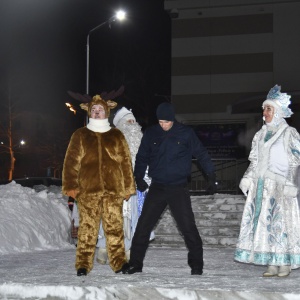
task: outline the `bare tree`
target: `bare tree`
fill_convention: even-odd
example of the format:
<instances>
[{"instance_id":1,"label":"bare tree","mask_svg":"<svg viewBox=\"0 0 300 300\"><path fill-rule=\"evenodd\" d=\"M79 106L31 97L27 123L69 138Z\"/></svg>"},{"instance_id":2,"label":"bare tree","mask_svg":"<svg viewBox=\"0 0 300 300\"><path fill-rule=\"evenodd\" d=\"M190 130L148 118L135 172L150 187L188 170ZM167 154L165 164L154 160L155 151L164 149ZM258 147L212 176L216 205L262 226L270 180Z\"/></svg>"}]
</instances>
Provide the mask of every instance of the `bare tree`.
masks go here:
<instances>
[{"instance_id":1,"label":"bare tree","mask_svg":"<svg viewBox=\"0 0 300 300\"><path fill-rule=\"evenodd\" d=\"M18 148L16 147L20 147L20 142L16 142L16 137L14 133L13 126L14 121L18 116L14 111L14 107L15 103L13 103L11 98L11 94L9 91L8 97L7 114L5 114L3 120L1 125L0 123L0 135L3 140L5 141L1 141L1 152L8 153L9 155L10 161L8 169L8 180L10 181L12 180L15 168L15 161L16 163L15 152L16 154Z\"/></svg>"}]
</instances>

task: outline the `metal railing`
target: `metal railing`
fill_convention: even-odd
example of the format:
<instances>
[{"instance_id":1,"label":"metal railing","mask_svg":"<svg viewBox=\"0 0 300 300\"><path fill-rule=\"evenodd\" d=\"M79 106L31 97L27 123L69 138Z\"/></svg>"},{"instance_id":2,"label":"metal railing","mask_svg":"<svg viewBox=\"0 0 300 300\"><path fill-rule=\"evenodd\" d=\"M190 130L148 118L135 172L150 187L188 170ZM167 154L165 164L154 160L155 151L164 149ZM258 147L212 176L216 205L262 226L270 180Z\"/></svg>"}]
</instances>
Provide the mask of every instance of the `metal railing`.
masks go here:
<instances>
[{"instance_id":1,"label":"metal railing","mask_svg":"<svg viewBox=\"0 0 300 300\"><path fill-rule=\"evenodd\" d=\"M248 166L249 162L248 159L211 159L215 166L218 185L217 193L232 194L241 194L239 187L239 183ZM205 194L207 187L207 181L198 167L197 160L193 158L193 163L191 177L189 183L189 189L191 193L198 194Z\"/></svg>"}]
</instances>

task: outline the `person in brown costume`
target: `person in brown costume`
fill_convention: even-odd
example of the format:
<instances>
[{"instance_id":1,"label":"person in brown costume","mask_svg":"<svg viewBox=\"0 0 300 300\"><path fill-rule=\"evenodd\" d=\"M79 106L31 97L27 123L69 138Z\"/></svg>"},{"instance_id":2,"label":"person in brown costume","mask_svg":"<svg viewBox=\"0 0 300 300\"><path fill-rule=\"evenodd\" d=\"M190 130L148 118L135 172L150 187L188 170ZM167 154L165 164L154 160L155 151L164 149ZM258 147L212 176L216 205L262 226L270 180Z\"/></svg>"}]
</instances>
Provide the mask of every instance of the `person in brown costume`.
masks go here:
<instances>
[{"instance_id":1,"label":"person in brown costume","mask_svg":"<svg viewBox=\"0 0 300 300\"><path fill-rule=\"evenodd\" d=\"M89 120L87 126L77 129L72 136L66 152L63 169L63 193L76 199L79 213L79 226L75 268L78 276L86 275L92 270L100 221L102 221L107 243L107 249L110 266L114 272L119 273L127 264L125 253L122 208L124 199L129 199L130 195L135 194L136 191L132 168L131 155L125 137L119 129L110 127L108 120L110 110L118 104L110 100L106 101L96 94L91 102L81 104L81 108L88 112Z\"/></svg>"}]
</instances>

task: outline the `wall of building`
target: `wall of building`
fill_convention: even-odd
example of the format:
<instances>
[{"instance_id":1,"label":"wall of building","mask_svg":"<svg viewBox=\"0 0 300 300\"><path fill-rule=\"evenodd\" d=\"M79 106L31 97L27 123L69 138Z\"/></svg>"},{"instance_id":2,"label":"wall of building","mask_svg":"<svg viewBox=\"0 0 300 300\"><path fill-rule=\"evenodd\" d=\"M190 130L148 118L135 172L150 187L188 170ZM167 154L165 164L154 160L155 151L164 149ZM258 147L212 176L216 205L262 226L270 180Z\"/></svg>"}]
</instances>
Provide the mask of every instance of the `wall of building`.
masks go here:
<instances>
[{"instance_id":1,"label":"wall of building","mask_svg":"<svg viewBox=\"0 0 300 300\"><path fill-rule=\"evenodd\" d=\"M282 85L282 90L292 95L293 124L299 131L300 125L297 116L300 112L300 88L299 83L300 61L299 57L300 49L300 1L258 0L245 0L241 1L233 0L176 0L165 0L165 7L172 19L172 100L176 109L178 119L185 123L218 122L245 122L249 131L261 125L261 105L271 87L277 84Z\"/></svg>"}]
</instances>

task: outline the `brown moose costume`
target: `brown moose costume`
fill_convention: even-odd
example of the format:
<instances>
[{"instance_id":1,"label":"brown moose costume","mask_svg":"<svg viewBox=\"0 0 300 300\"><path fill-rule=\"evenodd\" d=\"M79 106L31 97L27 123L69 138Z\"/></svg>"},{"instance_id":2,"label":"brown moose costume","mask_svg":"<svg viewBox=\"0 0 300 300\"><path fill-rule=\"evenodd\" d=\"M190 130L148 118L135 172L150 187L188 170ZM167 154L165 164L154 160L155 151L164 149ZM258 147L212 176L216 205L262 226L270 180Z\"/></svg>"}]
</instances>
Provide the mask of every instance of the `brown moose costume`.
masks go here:
<instances>
[{"instance_id":1,"label":"brown moose costume","mask_svg":"<svg viewBox=\"0 0 300 300\"><path fill-rule=\"evenodd\" d=\"M76 266L78 276L85 275L93 268L94 257L100 221L102 219L105 234L107 242L107 247L109 262L113 271L119 272L126 262L124 244L123 220L122 213L123 200L135 193L135 185L132 168L130 151L124 136L119 129L109 127L108 120L110 109L115 107L117 104L111 100L105 101L99 95L95 95L90 103L80 105L83 109L87 110L90 118L88 126L77 129L72 136L65 157L63 171L63 193L69 196L76 198L78 206L79 216L79 222L78 241L76 253ZM95 107L102 108L103 118L93 118L91 113Z\"/></svg>"}]
</instances>

